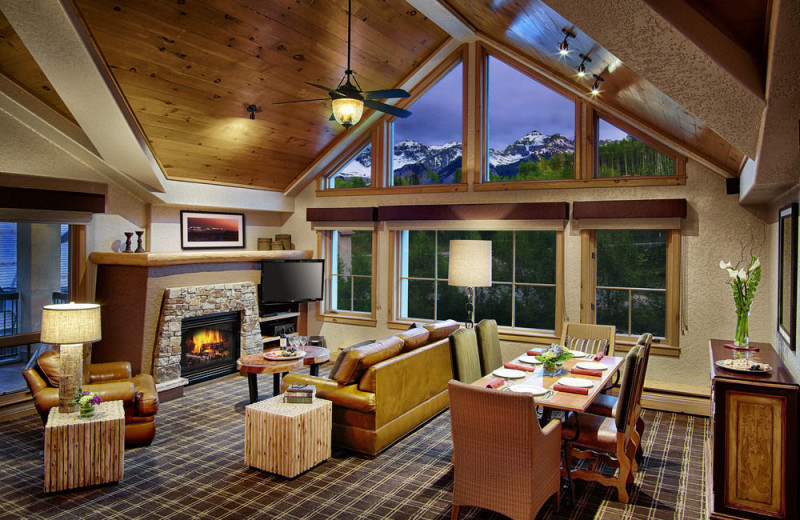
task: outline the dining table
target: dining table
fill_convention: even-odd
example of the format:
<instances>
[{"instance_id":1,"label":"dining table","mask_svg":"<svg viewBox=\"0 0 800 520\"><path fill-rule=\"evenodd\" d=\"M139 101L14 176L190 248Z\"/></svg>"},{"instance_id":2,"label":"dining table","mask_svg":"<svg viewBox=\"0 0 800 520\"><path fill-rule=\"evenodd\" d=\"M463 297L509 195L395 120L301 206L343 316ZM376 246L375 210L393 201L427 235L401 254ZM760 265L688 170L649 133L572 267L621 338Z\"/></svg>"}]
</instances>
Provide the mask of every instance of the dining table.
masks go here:
<instances>
[{"instance_id":1,"label":"dining table","mask_svg":"<svg viewBox=\"0 0 800 520\"><path fill-rule=\"evenodd\" d=\"M521 371L524 376L513 378L504 378L495 374L505 372L496 370L475 381L473 385L485 387L504 379L502 386L495 387L499 391L513 391L516 385L518 389L534 387L532 395L535 405L552 410L556 409L565 411L584 412L591 404L597 395L610 385L614 376L619 370L624 361L624 357L618 356L606 355L596 360L593 354L576 353L579 357L574 357L564 362L562 372L555 376L545 376L542 364L534 361L532 355L523 354L504 364L504 368L510 365L525 367L533 371ZM587 387L587 394L565 391L564 386L556 386L562 381L575 383L574 379L585 380ZM600 375L590 375L572 372L586 363L596 364L593 371Z\"/></svg>"}]
</instances>

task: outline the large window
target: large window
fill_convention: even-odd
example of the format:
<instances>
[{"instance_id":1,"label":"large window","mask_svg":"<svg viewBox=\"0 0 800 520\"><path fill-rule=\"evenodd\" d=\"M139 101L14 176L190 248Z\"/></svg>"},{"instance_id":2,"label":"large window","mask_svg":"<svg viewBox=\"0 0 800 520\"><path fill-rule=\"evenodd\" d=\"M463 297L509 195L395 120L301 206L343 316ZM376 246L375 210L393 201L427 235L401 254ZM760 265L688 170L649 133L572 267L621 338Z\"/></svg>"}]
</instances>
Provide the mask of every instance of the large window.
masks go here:
<instances>
[{"instance_id":1,"label":"large window","mask_svg":"<svg viewBox=\"0 0 800 520\"><path fill-rule=\"evenodd\" d=\"M602 118L597 119L597 165L596 174L598 178L640 176L666 176L675 174L675 160L652 147Z\"/></svg>"},{"instance_id":2,"label":"large window","mask_svg":"<svg viewBox=\"0 0 800 520\"><path fill-rule=\"evenodd\" d=\"M467 297L465 288L447 285L450 240L492 240L492 286L475 288L475 321L486 318L496 319L498 325L520 329L556 330L557 310L558 231L472 231L404 230L398 233L399 294L397 318L402 319L441 320L445 319L466 320Z\"/></svg>"},{"instance_id":3,"label":"large window","mask_svg":"<svg viewBox=\"0 0 800 520\"><path fill-rule=\"evenodd\" d=\"M588 308L593 314L595 323L616 326L618 336L634 337L647 332L652 333L655 338L677 346L677 336L671 325L677 321L677 286L679 250L679 230L601 230L587 231L592 248L590 272L593 276L589 297Z\"/></svg>"},{"instance_id":4,"label":"large window","mask_svg":"<svg viewBox=\"0 0 800 520\"><path fill-rule=\"evenodd\" d=\"M328 287L325 314L341 314L368 317L374 317L373 287L374 273L374 238L372 230L334 230L324 232L326 263L328 271Z\"/></svg>"},{"instance_id":5,"label":"large window","mask_svg":"<svg viewBox=\"0 0 800 520\"><path fill-rule=\"evenodd\" d=\"M488 57L488 103L487 142L488 180L493 182L502 181L570 179L575 178L575 102L494 57Z\"/></svg>"},{"instance_id":6,"label":"large window","mask_svg":"<svg viewBox=\"0 0 800 520\"><path fill-rule=\"evenodd\" d=\"M42 306L53 303L61 303L69 300L69 226L65 224L50 224L2 222L0 226L0 336L20 336L20 345L15 344L15 338L10 338L11 346L0 347L0 366L4 369L0 378L0 395L24 390L25 384L21 372L35 351L35 343L31 346L26 335L40 331Z\"/></svg>"},{"instance_id":7,"label":"large window","mask_svg":"<svg viewBox=\"0 0 800 520\"><path fill-rule=\"evenodd\" d=\"M395 120L393 127L394 144L393 149L391 185L396 186L462 183L463 95L463 67L460 62L418 99L409 109L413 114L407 118Z\"/></svg>"},{"instance_id":8,"label":"large window","mask_svg":"<svg viewBox=\"0 0 800 520\"><path fill-rule=\"evenodd\" d=\"M351 160L334 175L327 178L327 188L353 188L370 187L372 184L372 144L368 144L357 153L355 157Z\"/></svg>"}]
</instances>

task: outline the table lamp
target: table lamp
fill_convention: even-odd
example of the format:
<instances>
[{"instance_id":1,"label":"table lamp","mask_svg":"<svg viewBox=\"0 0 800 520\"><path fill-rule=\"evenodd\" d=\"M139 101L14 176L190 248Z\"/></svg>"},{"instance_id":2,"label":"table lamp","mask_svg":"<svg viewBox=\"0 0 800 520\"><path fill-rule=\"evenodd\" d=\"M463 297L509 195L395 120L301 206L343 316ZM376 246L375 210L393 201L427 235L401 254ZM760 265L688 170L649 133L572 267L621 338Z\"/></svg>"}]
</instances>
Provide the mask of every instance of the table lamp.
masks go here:
<instances>
[{"instance_id":1,"label":"table lamp","mask_svg":"<svg viewBox=\"0 0 800 520\"><path fill-rule=\"evenodd\" d=\"M466 287L468 300L467 309L468 316L465 327L470 328L474 325L474 287L490 287L492 282L492 264L491 241L471 240L450 240L448 285Z\"/></svg>"},{"instance_id":2,"label":"table lamp","mask_svg":"<svg viewBox=\"0 0 800 520\"><path fill-rule=\"evenodd\" d=\"M49 304L43 307L40 342L60 345L59 412L65 413L75 411L77 407L74 401L75 397L82 385L83 373L83 344L100 340L101 334L100 305L90 303Z\"/></svg>"}]
</instances>

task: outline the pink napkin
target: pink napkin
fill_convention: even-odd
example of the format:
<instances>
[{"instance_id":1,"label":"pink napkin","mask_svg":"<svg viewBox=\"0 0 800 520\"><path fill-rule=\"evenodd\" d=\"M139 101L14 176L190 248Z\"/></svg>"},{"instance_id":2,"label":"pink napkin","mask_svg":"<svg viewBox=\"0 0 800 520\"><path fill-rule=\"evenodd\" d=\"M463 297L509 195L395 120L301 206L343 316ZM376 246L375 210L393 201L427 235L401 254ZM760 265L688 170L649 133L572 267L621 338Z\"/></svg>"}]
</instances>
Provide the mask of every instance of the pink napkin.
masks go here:
<instances>
[{"instance_id":1,"label":"pink napkin","mask_svg":"<svg viewBox=\"0 0 800 520\"><path fill-rule=\"evenodd\" d=\"M519 365L512 363L505 363L503 366L504 368L524 371L528 372L532 372L536 370L532 367L525 366Z\"/></svg>"},{"instance_id":2,"label":"pink napkin","mask_svg":"<svg viewBox=\"0 0 800 520\"><path fill-rule=\"evenodd\" d=\"M495 389L500 387L504 385L505 380L501 378L497 378L490 381L486 386L487 388L491 388Z\"/></svg>"},{"instance_id":3,"label":"pink napkin","mask_svg":"<svg viewBox=\"0 0 800 520\"><path fill-rule=\"evenodd\" d=\"M601 377L602 375L602 371L598 370L585 369L579 368L573 368L572 370L571 368L571 373L584 375Z\"/></svg>"},{"instance_id":4,"label":"pink napkin","mask_svg":"<svg viewBox=\"0 0 800 520\"><path fill-rule=\"evenodd\" d=\"M558 391L563 392L576 393L581 394L588 395L589 389L590 388L575 387L563 385L557 383L553 385L552 389Z\"/></svg>"},{"instance_id":5,"label":"pink napkin","mask_svg":"<svg viewBox=\"0 0 800 520\"><path fill-rule=\"evenodd\" d=\"M731 343L727 343L722 346L729 348L737 350L746 350L759 351L759 347L745 347L735 346L735 345Z\"/></svg>"},{"instance_id":6,"label":"pink napkin","mask_svg":"<svg viewBox=\"0 0 800 520\"><path fill-rule=\"evenodd\" d=\"M542 354L543 350L537 349L531 349L526 352L527 355L535 356L540 355Z\"/></svg>"},{"instance_id":7,"label":"pink napkin","mask_svg":"<svg viewBox=\"0 0 800 520\"><path fill-rule=\"evenodd\" d=\"M604 355L605 355L603 351L600 351L595 355L593 359L596 361L603 359Z\"/></svg>"}]
</instances>

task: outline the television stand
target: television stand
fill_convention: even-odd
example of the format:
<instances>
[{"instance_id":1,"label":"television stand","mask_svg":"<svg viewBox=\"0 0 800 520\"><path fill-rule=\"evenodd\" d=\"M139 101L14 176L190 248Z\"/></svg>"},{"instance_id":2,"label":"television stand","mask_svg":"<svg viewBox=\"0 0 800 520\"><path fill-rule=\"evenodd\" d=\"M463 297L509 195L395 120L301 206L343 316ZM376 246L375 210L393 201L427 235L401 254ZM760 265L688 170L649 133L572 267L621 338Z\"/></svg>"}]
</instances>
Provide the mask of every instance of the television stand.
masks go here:
<instances>
[{"instance_id":1,"label":"television stand","mask_svg":"<svg viewBox=\"0 0 800 520\"><path fill-rule=\"evenodd\" d=\"M260 315L259 320L263 341L264 349L278 346L281 335L286 336L300 334L304 334L305 328L306 304L292 303L278 303L274 304L261 304L259 310Z\"/></svg>"}]
</instances>

